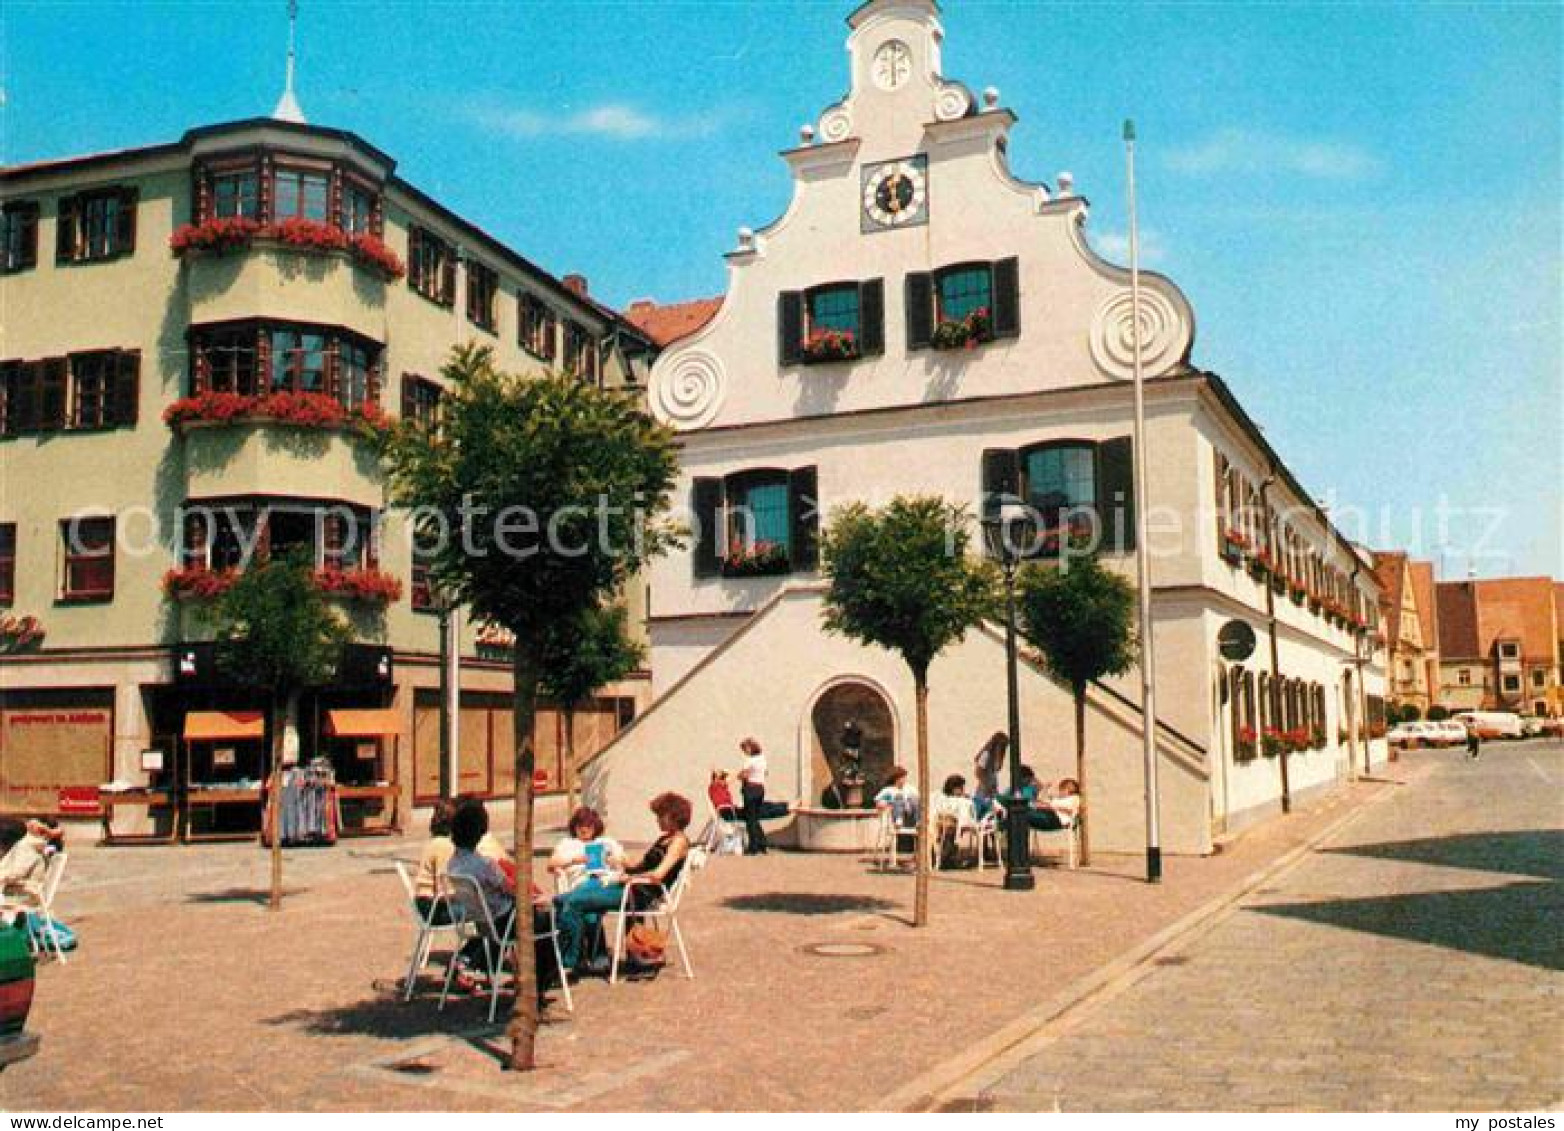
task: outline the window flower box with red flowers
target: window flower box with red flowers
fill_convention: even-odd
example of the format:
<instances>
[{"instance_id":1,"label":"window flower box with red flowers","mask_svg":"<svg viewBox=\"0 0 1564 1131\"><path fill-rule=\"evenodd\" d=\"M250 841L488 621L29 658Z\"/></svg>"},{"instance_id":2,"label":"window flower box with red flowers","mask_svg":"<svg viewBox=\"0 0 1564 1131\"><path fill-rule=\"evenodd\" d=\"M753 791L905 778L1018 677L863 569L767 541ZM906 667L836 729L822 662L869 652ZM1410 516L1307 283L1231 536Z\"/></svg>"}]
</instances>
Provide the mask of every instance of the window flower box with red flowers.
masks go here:
<instances>
[{"instance_id":1,"label":"window flower box with red flowers","mask_svg":"<svg viewBox=\"0 0 1564 1131\"><path fill-rule=\"evenodd\" d=\"M314 572L315 585L324 593L363 604L385 606L400 599L402 588L400 580L393 575L372 568L326 568Z\"/></svg>"},{"instance_id":2,"label":"window flower box with red flowers","mask_svg":"<svg viewBox=\"0 0 1564 1131\"><path fill-rule=\"evenodd\" d=\"M933 329L929 343L933 348L942 350L965 349L972 350L982 343L993 340L992 318L987 307L978 307L962 318L941 320Z\"/></svg>"},{"instance_id":3,"label":"window flower box with red flowers","mask_svg":"<svg viewBox=\"0 0 1564 1131\"><path fill-rule=\"evenodd\" d=\"M214 599L229 589L234 583L238 575L234 570L213 570L204 566L191 566L167 570L162 580L163 591L170 599L178 601L201 601Z\"/></svg>"},{"instance_id":4,"label":"window flower box with red flowers","mask_svg":"<svg viewBox=\"0 0 1564 1131\"><path fill-rule=\"evenodd\" d=\"M1223 532L1221 556L1231 564L1236 564L1240 563L1249 545L1248 539L1239 529L1228 529Z\"/></svg>"},{"instance_id":5,"label":"window flower box with red flowers","mask_svg":"<svg viewBox=\"0 0 1564 1131\"><path fill-rule=\"evenodd\" d=\"M1311 748L1315 750L1323 750L1326 746L1326 734L1323 726L1316 725L1311 728L1309 739Z\"/></svg>"},{"instance_id":6,"label":"window flower box with red flowers","mask_svg":"<svg viewBox=\"0 0 1564 1131\"><path fill-rule=\"evenodd\" d=\"M772 541L757 541L751 547L736 543L731 545L722 562L722 571L725 577L740 577L772 576L790 572L791 562L787 547Z\"/></svg>"},{"instance_id":7,"label":"window flower box with red flowers","mask_svg":"<svg viewBox=\"0 0 1564 1131\"><path fill-rule=\"evenodd\" d=\"M1253 552L1249 559L1249 571L1256 580L1271 576L1276 571L1276 561L1270 551L1262 547Z\"/></svg>"},{"instance_id":8,"label":"window flower box with red flowers","mask_svg":"<svg viewBox=\"0 0 1564 1131\"><path fill-rule=\"evenodd\" d=\"M1298 753L1308 750L1310 745L1310 733L1307 728L1300 727L1287 730L1282 733L1282 742L1287 752Z\"/></svg>"},{"instance_id":9,"label":"window flower box with red flowers","mask_svg":"<svg viewBox=\"0 0 1564 1131\"><path fill-rule=\"evenodd\" d=\"M1239 729L1237 736L1237 748L1235 752L1236 756L1241 759L1252 759L1256 753L1257 736L1255 730L1249 727L1244 727Z\"/></svg>"},{"instance_id":10,"label":"window flower box with red flowers","mask_svg":"<svg viewBox=\"0 0 1564 1131\"><path fill-rule=\"evenodd\" d=\"M261 395L208 391L177 400L167 406L163 414L164 422L175 431L198 426L270 423L309 429L354 431L367 437L386 432L393 424L376 404L367 402L351 410L332 397L318 393L277 392Z\"/></svg>"},{"instance_id":11,"label":"window flower box with red flowers","mask_svg":"<svg viewBox=\"0 0 1564 1131\"><path fill-rule=\"evenodd\" d=\"M170 248L178 257L190 252L224 252L248 249L258 241L271 241L295 250L320 253L346 252L357 262L392 281L405 276L405 265L383 241L369 233L350 233L332 224L299 218L293 218L268 224L244 217L211 218L198 224L183 224L170 237Z\"/></svg>"},{"instance_id":12,"label":"window flower box with red flowers","mask_svg":"<svg viewBox=\"0 0 1564 1131\"><path fill-rule=\"evenodd\" d=\"M802 346L802 358L807 365L857 359L861 355L856 337L850 330L816 329L809 334Z\"/></svg>"},{"instance_id":13,"label":"window flower box with red flowers","mask_svg":"<svg viewBox=\"0 0 1564 1131\"><path fill-rule=\"evenodd\" d=\"M42 641L47 633L42 622L35 616L0 616L0 653L11 653L21 651Z\"/></svg>"},{"instance_id":14,"label":"window flower box with red flowers","mask_svg":"<svg viewBox=\"0 0 1564 1131\"><path fill-rule=\"evenodd\" d=\"M1273 728L1266 728L1261 735L1261 751L1267 757L1276 757L1288 749L1287 741L1280 730Z\"/></svg>"}]
</instances>

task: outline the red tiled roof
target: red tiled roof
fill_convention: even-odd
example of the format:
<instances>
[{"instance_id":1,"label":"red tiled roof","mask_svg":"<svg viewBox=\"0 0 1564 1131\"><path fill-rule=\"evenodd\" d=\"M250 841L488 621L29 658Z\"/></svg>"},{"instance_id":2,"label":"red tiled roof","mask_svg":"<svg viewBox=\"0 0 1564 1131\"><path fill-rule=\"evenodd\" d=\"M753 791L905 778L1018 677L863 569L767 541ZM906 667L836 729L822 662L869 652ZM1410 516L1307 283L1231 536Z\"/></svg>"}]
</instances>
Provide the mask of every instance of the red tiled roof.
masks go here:
<instances>
[{"instance_id":1,"label":"red tiled roof","mask_svg":"<svg viewBox=\"0 0 1564 1131\"><path fill-rule=\"evenodd\" d=\"M1519 640L1523 657L1528 662L1557 663L1558 621L1555 592L1557 583L1546 577L1525 577L1441 583L1437 586L1442 650L1445 656L1461 658L1484 658L1491 654L1495 642L1501 639Z\"/></svg>"},{"instance_id":2,"label":"red tiled roof","mask_svg":"<svg viewBox=\"0 0 1564 1131\"><path fill-rule=\"evenodd\" d=\"M1437 652L1441 650L1439 621L1435 604L1435 580L1432 562L1411 560L1409 564L1413 585L1414 597L1418 609L1424 640L1424 647L1427 652Z\"/></svg>"},{"instance_id":3,"label":"red tiled roof","mask_svg":"<svg viewBox=\"0 0 1564 1131\"><path fill-rule=\"evenodd\" d=\"M633 301L622 313L625 319L648 336L657 346L664 346L695 333L715 316L723 301L721 296L669 304L659 304L646 300Z\"/></svg>"},{"instance_id":4,"label":"red tiled roof","mask_svg":"<svg viewBox=\"0 0 1564 1131\"><path fill-rule=\"evenodd\" d=\"M1483 654L1478 644L1475 582L1441 582L1436 585L1437 618L1442 645L1442 658L1481 659Z\"/></svg>"}]
</instances>

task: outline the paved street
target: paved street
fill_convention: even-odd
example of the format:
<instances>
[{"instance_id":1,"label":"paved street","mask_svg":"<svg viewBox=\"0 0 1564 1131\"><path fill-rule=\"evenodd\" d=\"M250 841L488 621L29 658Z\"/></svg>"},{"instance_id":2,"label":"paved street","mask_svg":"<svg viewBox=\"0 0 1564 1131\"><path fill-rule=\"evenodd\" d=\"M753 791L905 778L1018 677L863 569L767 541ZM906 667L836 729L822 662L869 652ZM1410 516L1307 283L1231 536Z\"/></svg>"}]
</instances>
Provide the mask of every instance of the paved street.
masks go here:
<instances>
[{"instance_id":1,"label":"paved street","mask_svg":"<svg viewBox=\"0 0 1564 1131\"><path fill-rule=\"evenodd\" d=\"M947 1107L1004 1110L1400 1110L1525 1109L1558 1104L1564 1097L1564 788L1564 750L1557 742L1490 743L1475 765L1456 752L1412 752L1400 765L1430 763L1429 769L1205 930L1124 980L1130 984L1067 1016L947 1096Z\"/></svg>"}]
</instances>

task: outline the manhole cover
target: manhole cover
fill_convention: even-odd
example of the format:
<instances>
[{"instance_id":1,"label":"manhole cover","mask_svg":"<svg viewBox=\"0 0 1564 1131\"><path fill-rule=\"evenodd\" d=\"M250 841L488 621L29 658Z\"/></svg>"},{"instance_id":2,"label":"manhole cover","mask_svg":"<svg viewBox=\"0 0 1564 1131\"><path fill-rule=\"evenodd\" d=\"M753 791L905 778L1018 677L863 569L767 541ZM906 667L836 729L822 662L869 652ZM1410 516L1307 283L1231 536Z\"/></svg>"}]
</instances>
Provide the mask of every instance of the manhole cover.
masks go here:
<instances>
[{"instance_id":1,"label":"manhole cover","mask_svg":"<svg viewBox=\"0 0 1564 1131\"><path fill-rule=\"evenodd\" d=\"M1154 960L1154 964L1161 966L1181 966L1186 964L1191 960L1186 956L1166 956Z\"/></svg>"},{"instance_id":2,"label":"manhole cover","mask_svg":"<svg viewBox=\"0 0 1564 1131\"><path fill-rule=\"evenodd\" d=\"M820 957L839 958L854 958L875 956L884 953L885 948L873 944L856 942L833 942L807 945L801 948L804 953Z\"/></svg>"}]
</instances>

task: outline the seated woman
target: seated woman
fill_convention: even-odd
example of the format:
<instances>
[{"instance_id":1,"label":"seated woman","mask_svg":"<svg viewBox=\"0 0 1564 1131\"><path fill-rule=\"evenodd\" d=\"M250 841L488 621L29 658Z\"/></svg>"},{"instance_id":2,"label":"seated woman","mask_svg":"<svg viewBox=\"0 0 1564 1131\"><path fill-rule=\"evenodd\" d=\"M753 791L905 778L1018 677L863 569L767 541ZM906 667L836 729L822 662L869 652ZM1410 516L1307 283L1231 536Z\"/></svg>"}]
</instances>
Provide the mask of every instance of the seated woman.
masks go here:
<instances>
[{"instance_id":1,"label":"seated woman","mask_svg":"<svg viewBox=\"0 0 1564 1131\"><path fill-rule=\"evenodd\" d=\"M435 899L443 890L447 866L456 850L450 834L451 822L456 810L456 803L449 799L439 799L431 811L429 827L430 838L423 848L414 878L415 892L415 903L421 916L428 921L432 909L438 907L433 920L436 926L450 923L449 910L443 901L436 906Z\"/></svg>"},{"instance_id":2,"label":"seated woman","mask_svg":"<svg viewBox=\"0 0 1564 1131\"><path fill-rule=\"evenodd\" d=\"M33 818L26 822L24 835L0 858L0 901L8 906L35 909L40 908L48 859L59 849L64 834L53 818Z\"/></svg>"},{"instance_id":3,"label":"seated woman","mask_svg":"<svg viewBox=\"0 0 1564 1131\"><path fill-rule=\"evenodd\" d=\"M977 819L973 800L966 796L964 776L953 773L945 779L940 796L934 800L931 814L936 842L939 846L938 859L940 868L954 867L960 855L956 837L961 827L974 825Z\"/></svg>"},{"instance_id":4,"label":"seated woman","mask_svg":"<svg viewBox=\"0 0 1564 1131\"><path fill-rule=\"evenodd\" d=\"M732 795L728 780L728 771L715 768L711 773L708 789L708 796L718 817L727 822L737 821L740 814Z\"/></svg>"},{"instance_id":5,"label":"seated woman","mask_svg":"<svg viewBox=\"0 0 1564 1131\"><path fill-rule=\"evenodd\" d=\"M604 835L604 823L600 815L591 807L581 806L571 815L566 836L555 846L547 867L549 872L555 876L558 892L562 894L574 890L585 883L600 883L603 875L622 864L623 850L617 841Z\"/></svg>"},{"instance_id":6,"label":"seated woman","mask_svg":"<svg viewBox=\"0 0 1564 1131\"><path fill-rule=\"evenodd\" d=\"M1063 778L1046 799L1033 802L1028 811L1028 823L1034 829L1042 831L1053 831L1065 829L1073 825L1079 814L1081 805L1079 783L1074 778Z\"/></svg>"},{"instance_id":7,"label":"seated woman","mask_svg":"<svg viewBox=\"0 0 1564 1131\"><path fill-rule=\"evenodd\" d=\"M917 825L919 814L919 797L916 789L907 783L908 771L900 766L892 766L886 784L874 797L874 806L882 812L889 811L896 828L912 828Z\"/></svg>"},{"instance_id":8,"label":"seated woman","mask_svg":"<svg viewBox=\"0 0 1564 1131\"><path fill-rule=\"evenodd\" d=\"M688 798L667 791L652 800L649 807L656 818L660 834L657 840L616 876L603 883L584 885L555 898L561 955L566 969L605 974L608 969L607 957L591 965L584 964L584 946L589 930L599 923L604 913L618 910L628 888L632 893L632 907L642 911L656 904L665 888L673 886L686 862L690 848L686 833L693 812Z\"/></svg>"}]
</instances>

